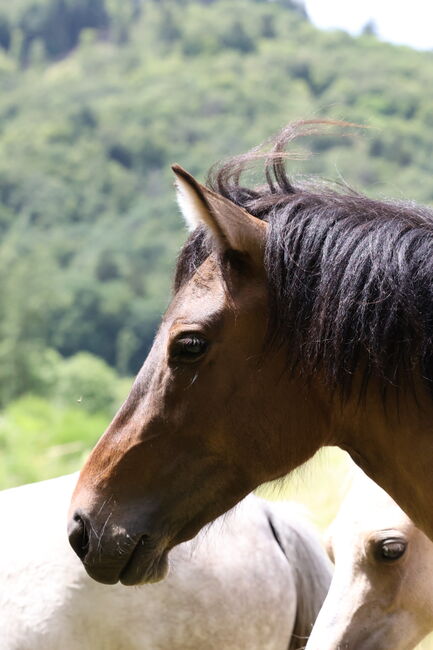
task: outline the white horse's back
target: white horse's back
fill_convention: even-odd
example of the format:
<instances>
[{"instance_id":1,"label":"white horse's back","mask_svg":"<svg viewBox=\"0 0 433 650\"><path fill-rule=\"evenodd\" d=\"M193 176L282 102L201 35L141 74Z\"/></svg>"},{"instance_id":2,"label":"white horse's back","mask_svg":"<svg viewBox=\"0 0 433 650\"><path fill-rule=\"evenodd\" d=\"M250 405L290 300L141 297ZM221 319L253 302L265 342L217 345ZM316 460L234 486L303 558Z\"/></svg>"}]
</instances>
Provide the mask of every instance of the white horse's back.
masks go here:
<instances>
[{"instance_id":1,"label":"white horse's back","mask_svg":"<svg viewBox=\"0 0 433 650\"><path fill-rule=\"evenodd\" d=\"M87 576L80 562L69 546L66 535L66 516L71 493L76 481L75 475L0 492L0 513L4 528L0 541L0 637L2 650L168 650L222 650L287 650L294 626L299 602L297 578L294 564L277 542L268 520L272 505L250 496L234 511L221 518L195 539L176 548L171 554L171 570L167 579L159 583L142 587L106 586L95 582ZM318 560L324 577L312 596L313 601L323 600L330 577L318 543L315 539ZM289 531L281 531L280 536L287 537ZM290 520L290 507L285 517Z\"/></svg>"}]
</instances>

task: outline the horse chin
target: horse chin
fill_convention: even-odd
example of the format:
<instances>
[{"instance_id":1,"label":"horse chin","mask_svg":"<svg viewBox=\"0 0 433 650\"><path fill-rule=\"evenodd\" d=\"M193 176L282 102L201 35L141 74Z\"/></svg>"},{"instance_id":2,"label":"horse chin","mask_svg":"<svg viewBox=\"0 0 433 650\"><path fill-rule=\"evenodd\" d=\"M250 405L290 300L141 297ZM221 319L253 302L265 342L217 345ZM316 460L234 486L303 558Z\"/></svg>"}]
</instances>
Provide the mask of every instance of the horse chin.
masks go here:
<instances>
[{"instance_id":1,"label":"horse chin","mask_svg":"<svg viewBox=\"0 0 433 650\"><path fill-rule=\"evenodd\" d=\"M138 543L125 566L120 574L119 579L122 584L126 586L140 585L159 582L167 576L169 570L168 549L160 550L156 549L147 536L143 536Z\"/></svg>"}]
</instances>

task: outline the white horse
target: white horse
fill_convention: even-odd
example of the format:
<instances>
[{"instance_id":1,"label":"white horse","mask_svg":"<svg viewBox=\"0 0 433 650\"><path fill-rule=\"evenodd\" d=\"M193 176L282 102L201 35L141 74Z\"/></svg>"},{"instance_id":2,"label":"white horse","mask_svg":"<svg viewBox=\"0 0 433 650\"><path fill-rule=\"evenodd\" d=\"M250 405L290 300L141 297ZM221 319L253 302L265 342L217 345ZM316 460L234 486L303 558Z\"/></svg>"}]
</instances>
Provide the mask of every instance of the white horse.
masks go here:
<instances>
[{"instance_id":1,"label":"white horse","mask_svg":"<svg viewBox=\"0 0 433 650\"><path fill-rule=\"evenodd\" d=\"M411 650L433 629L433 544L413 523L392 499L360 470L356 470L353 484L329 530L328 547L330 555L335 561L335 570L330 589L307 645L307 650Z\"/></svg>"},{"instance_id":2,"label":"white horse","mask_svg":"<svg viewBox=\"0 0 433 650\"><path fill-rule=\"evenodd\" d=\"M139 587L105 586L90 579L70 547L66 535L66 513L76 477L72 475L0 492L0 513L2 524L0 543L0 650L200 650L284 650L303 647L328 589L331 574L330 563L317 538L288 504L273 504L251 496L227 516L223 517L193 540L172 550L172 566L168 578L161 583Z\"/></svg>"}]
</instances>

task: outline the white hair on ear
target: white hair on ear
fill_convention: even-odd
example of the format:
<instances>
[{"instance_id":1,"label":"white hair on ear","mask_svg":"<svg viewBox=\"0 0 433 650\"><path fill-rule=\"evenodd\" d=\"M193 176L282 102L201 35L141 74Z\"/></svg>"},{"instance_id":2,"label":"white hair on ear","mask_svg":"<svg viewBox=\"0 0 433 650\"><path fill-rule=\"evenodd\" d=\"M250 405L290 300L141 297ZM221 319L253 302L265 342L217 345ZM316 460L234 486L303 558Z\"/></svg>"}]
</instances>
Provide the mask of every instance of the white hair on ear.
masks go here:
<instances>
[{"instance_id":1,"label":"white hair on ear","mask_svg":"<svg viewBox=\"0 0 433 650\"><path fill-rule=\"evenodd\" d=\"M199 183L196 179L176 163L171 167L176 177L177 201L186 223L190 231L194 231L199 225L204 225L208 231L213 236L214 244L223 250L231 249L246 252L261 265L263 264L263 253L266 234L266 223L252 216L242 208L231 201Z\"/></svg>"},{"instance_id":2,"label":"white hair on ear","mask_svg":"<svg viewBox=\"0 0 433 650\"><path fill-rule=\"evenodd\" d=\"M187 182L178 176L175 182L177 194L177 202L187 226L188 230L192 232L194 230L201 224L206 223L209 219L206 207L194 188Z\"/></svg>"}]
</instances>

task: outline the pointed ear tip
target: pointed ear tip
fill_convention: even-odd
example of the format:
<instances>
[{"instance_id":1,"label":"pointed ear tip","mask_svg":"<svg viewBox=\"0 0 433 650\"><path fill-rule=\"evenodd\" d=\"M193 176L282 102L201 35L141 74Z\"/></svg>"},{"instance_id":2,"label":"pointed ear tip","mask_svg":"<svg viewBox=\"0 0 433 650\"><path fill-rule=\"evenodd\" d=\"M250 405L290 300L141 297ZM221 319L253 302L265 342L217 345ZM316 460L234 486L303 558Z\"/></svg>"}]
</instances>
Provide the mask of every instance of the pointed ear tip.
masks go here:
<instances>
[{"instance_id":1,"label":"pointed ear tip","mask_svg":"<svg viewBox=\"0 0 433 650\"><path fill-rule=\"evenodd\" d=\"M191 186L197 190L200 185L196 179L187 171L184 168L177 164L173 164L171 167L175 175L177 183L176 183L178 187L183 184L187 184L187 185Z\"/></svg>"},{"instance_id":2,"label":"pointed ear tip","mask_svg":"<svg viewBox=\"0 0 433 650\"><path fill-rule=\"evenodd\" d=\"M175 163L171 165L171 168L175 175L178 176L183 176L183 177L188 174L185 169L180 166L179 164Z\"/></svg>"}]
</instances>

